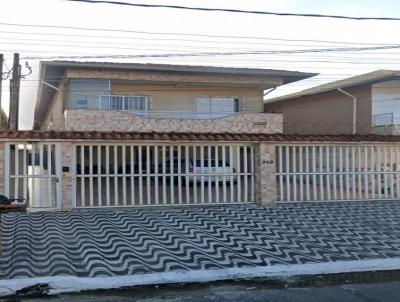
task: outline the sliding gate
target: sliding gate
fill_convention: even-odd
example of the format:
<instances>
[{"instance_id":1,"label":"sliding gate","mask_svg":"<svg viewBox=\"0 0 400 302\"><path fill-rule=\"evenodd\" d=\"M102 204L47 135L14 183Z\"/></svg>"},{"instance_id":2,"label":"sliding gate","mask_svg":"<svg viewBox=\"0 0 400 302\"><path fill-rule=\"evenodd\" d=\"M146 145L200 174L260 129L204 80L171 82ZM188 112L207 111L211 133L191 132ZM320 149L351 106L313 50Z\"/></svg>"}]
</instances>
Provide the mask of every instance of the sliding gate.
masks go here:
<instances>
[{"instance_id":1,"label":"sliding gate","mask_svg":"<svg viewBox=\"0 0 400 302\"><path fill-rule=\"evenodd\" d=\"M11 199L22 199L28 202L30 208L35 209L50 209L59 208L61 204L61 146L57 143L32 143L22 142L20 143L6 143L4 151L4 194Z\"/></svg>"},{"instance_id":2,"label":"sliding gate","mask_svg":"<svg viewBox=\"0 0 400 302\"><path fill-rule=\"evenodd\" d=\"M254 146L248 145L217 144L213 145L177 144L172 145L164 144L80 144L75 147L73 187L77 207L99 207L122 206L153 205L204 204L237 203L251 202L255 200L255 187Z\"/></svg>"},{"instance_id":3,"label":"sliding gate","mask_svg":"<svg viewBox=\"0 0 400 302\"><path fill-rule=\"evenodd\" d=\"M381 200L400 199L400 145L344 145L332 145L322 144L316 145L308 144L306 145L284 145L278 146L276 152L278 201L282 202L303 201L357 200Z\"/></svg>"}]
</instances>

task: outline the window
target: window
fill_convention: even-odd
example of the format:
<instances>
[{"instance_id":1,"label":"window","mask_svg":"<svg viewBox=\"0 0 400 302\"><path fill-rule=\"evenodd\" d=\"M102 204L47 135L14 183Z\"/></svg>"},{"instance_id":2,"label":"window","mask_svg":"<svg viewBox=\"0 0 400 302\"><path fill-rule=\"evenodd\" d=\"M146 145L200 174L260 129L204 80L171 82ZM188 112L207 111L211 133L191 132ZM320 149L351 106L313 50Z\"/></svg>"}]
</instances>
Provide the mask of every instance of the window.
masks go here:
<instances>
[{"instance_id":1,"label":"window","mask_svg":"<svg viewBox=\"0 0 400 302\"><path fill-rule=\"evenodd\" d=\"M126 103L125 101L126 109L124 110L135 111L146 111L147 107L148 99L148 97L144 96L130 96L126 97Z\"/></svg>"},{"instance_id":2,"label":"window","mask_svg":"<svg viewBox=\"0 0 400 302\"><path fill-rule=\"evenodd\" d=\"M149 96L128 96L110 95L100 96L100 104L99 108L102 109L118 110L125 111L129 111L144 112L148 110Z\"/></svg>"},{"instance_id":3,"label":"window","mask_svg":"<svg viewBox=\"0 0 400 302\"><path fill-rule=\"evenodd\" d=\"M87 108L88 106L88 101L87 96L77 96L75 100L76 107L79 108Z\"/></svg>"},{"instance_id":4,"label":"window","mask_svg":"<svg viewBox=\"0 0 400 302\"><path fill-rule=\"evenodd\" d=\"M211 113L228 114L240 111L239 110L239 99L235 98L227 97L198 97L196 100L196 111L199 113Z\"/></svg>"}]
</instances>

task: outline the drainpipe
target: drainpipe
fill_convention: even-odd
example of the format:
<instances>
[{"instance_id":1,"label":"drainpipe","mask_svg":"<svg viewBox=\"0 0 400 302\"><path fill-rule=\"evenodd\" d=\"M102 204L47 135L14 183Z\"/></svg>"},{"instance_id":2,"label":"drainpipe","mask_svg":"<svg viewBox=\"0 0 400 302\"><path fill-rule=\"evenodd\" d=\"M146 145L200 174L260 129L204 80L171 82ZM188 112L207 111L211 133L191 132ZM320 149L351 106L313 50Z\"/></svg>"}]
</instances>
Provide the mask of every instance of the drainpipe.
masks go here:
<instances>
[{"instance_id":1,"label":"drainpipe","mask_svg":"<svg viewBox=\"0 0 400 302\"><path fill-rule=\"evenodd\" d=\"M337 89L337 90L342 93L352 98L353 100L353 111L352 128L352 134L356 134L357 126L357 97L347 92L340 88Z\"/></svg>"}]
</instances>

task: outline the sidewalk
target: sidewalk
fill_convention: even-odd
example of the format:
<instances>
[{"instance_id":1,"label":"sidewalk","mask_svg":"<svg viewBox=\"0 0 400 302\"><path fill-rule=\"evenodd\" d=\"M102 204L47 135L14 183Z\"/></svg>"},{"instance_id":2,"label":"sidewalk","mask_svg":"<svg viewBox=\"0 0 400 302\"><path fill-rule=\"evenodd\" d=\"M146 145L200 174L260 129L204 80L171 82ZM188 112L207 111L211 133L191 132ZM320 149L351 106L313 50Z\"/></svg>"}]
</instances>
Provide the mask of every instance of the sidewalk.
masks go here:
<instances>
[{"instance_id":1,"label":"sidewalk","mask_svg":"<svg viewBox=\"0 0 400 302\"><path fill-rule=\"evenodd\" d=\"M51 293L90 289L148 284L191 282L200 282L236 278L263 277L285 277L298 275L393 269L400 269L400 202L376 202L316 203L279 205L275 207L264 207L253 205L238 205L195 207L77 210L67 213L42 212L25 214L13 213L2 216L2 244L0 294L9 294L18 289L39 283L49 283Z\"/></svg>"}]
</instances>

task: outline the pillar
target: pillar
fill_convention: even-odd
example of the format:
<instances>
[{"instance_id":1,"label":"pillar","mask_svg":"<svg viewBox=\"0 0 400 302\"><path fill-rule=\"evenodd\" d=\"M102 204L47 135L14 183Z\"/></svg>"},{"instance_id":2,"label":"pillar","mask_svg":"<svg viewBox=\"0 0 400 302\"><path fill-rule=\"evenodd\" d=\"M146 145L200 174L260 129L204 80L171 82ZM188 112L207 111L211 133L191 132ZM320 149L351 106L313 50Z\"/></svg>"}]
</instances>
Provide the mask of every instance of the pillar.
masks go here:
<instances>
[{"instance_id":1,"label":"pillar","mask_svg":"<svg viewBox=\"0 0 400 302\"><path fill-rule=\"evenodd\" d=\"M259 143L256 147L255 157L256 177L256 203L260 205L275 205L277 200L277 194L276 169L275 150L276 146L272 144L268 143Z\"/></svg>"},{"instance_id":2,"label":"pillar","mask_svg":"<svg viewBox=\"0 0 400 302\"><path fill-rule=\"evenodd\" d=\"M65 211L73 209L75 206L75 196L73 196L73 173L74 169L73 164L73 153L75 149L71 142L62 143L61 166L62 172L62 192L61 209Z\"/></svg>"}]
</instances>

